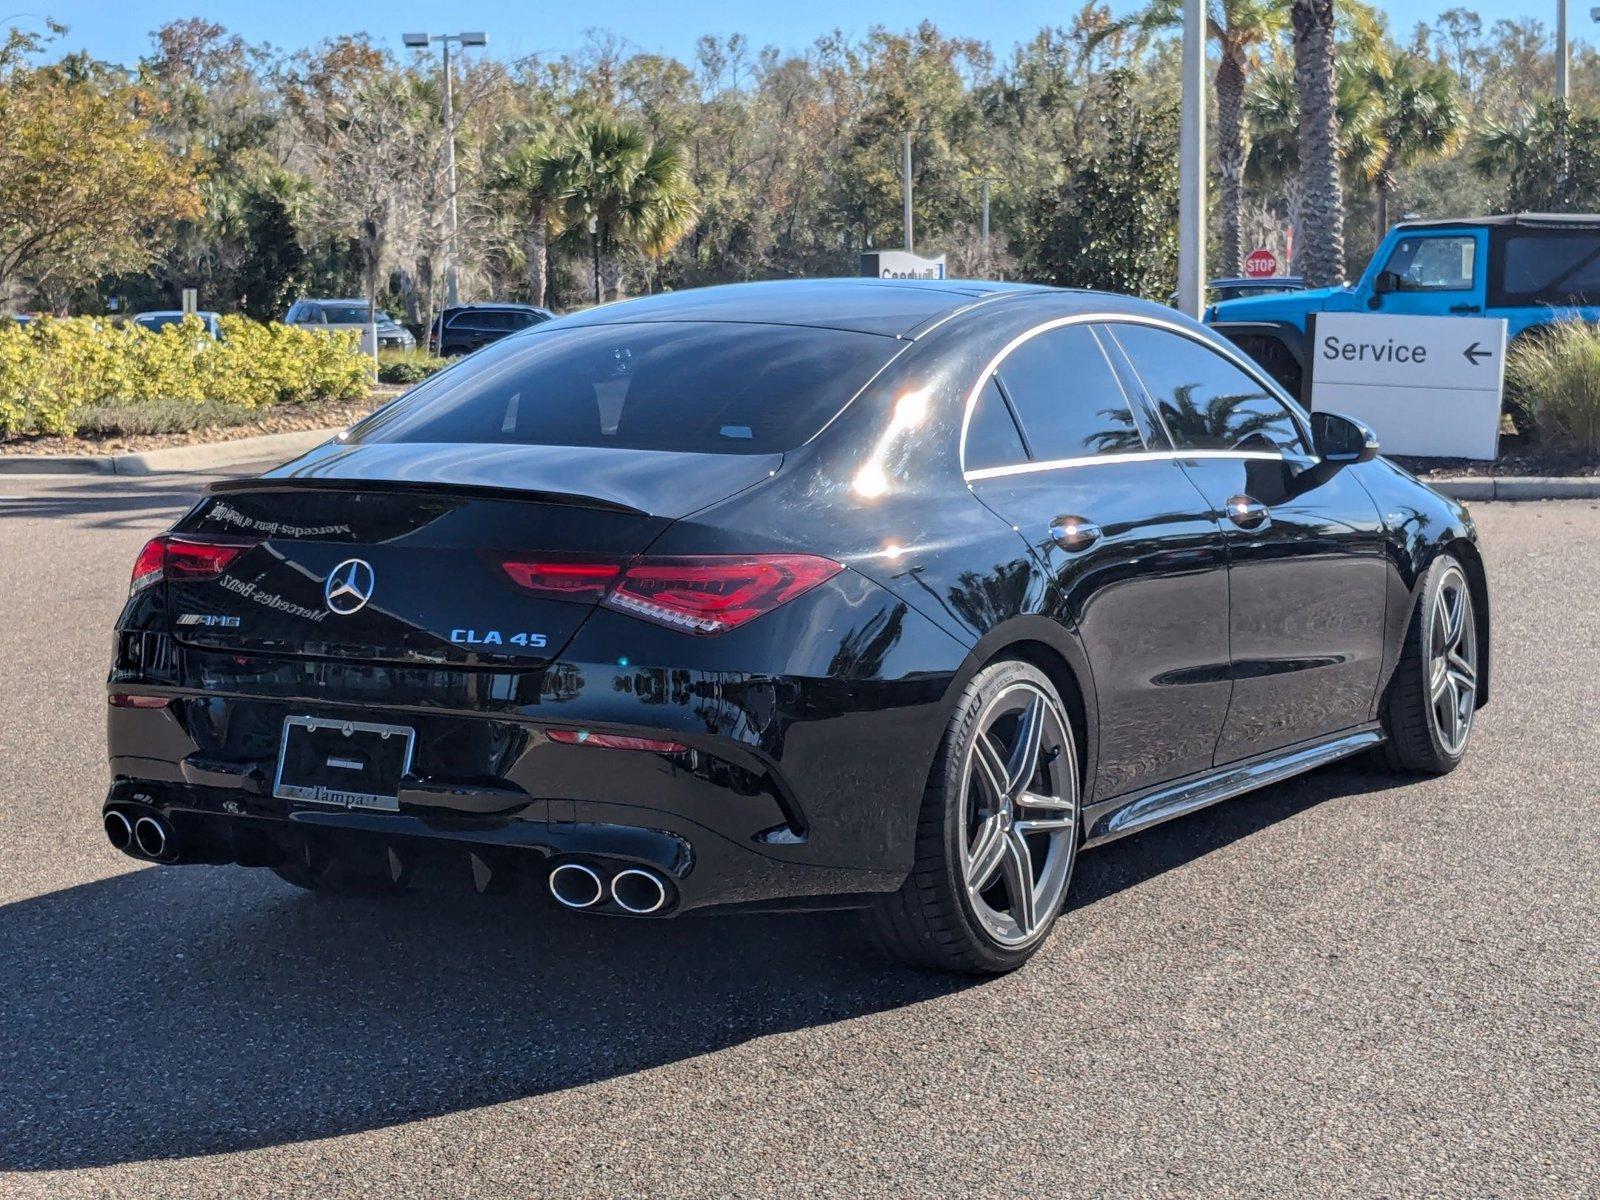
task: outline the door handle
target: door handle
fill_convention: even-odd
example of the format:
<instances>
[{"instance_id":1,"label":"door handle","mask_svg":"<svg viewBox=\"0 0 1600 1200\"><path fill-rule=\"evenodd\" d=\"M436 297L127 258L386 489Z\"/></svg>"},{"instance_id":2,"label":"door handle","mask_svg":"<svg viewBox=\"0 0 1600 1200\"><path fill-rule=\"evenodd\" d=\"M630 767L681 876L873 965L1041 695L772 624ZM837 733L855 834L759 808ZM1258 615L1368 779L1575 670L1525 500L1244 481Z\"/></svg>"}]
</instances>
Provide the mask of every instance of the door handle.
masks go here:
<instances>
[{"instance_id":1,"label":"door handle","mask_svg":"<svg viewBox=\"0 0 1600 1200\"><path fill-rule=\"evenodd\" d=\"M1257 531L1270 523L1270 511L1267 506L1252 497L1245 495L1235 495L1226 502L1225 515L1234 526L1244 531Z\"/></svg>"},{"instance_id":2,"label":"door handle","mask_svg":"<svg viewBox=\"0 0 1600 1200\"><path fill-rule=\"evenodd\" d=\"M1076 553L1087 549L1101 538L1102 530L1097 524L1081 517L1070 515L1062 515L1054 519L1049 526L1049 536L1063 550Z\"/></svg>"},{"instance_id":3,"label":"door handle","mask_svg":"<svg viewBox=\"0 0 1600 1200\"><path fill-rule=\"evenodd\" d=\"M1448 311L1455 314L1470 314L1482 312L1480 306L1472 304L1458 304L1450 306Z\"/></svg>"}]
</instances>

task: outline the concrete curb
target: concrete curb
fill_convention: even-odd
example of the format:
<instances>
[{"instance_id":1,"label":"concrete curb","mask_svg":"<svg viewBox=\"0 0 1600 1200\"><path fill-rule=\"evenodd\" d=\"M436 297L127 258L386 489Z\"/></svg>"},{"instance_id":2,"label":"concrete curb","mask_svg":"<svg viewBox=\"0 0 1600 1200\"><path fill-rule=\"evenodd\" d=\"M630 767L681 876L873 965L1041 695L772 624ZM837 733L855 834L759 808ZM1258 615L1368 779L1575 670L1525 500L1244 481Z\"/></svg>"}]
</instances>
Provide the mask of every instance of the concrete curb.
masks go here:
<instances>
[{"instance_id":1,"label":"concrete curb","mask_svg":"<svg viewBox=\"0 0 1600 1200\"><path fill-rule=\"evenodd\" d=\"M340 429L323 429L256 436L227 441L111 455L0 455L0 474L87 474L133 476L201 471L267 460L287 460L321 444L339 433Z\"/></svg>"},{"instance_id":2,"label":"concrete curb","mask_svg":"<svg viewBox=\"0 0 1600 1200\"><path fill-rule=\"evenodd\" d=\"M1429 486L1444 494L1463 501L1527 501L1573 499L1600 499L1600 477L1507 477L1474 477L1426 480Z\"/></svg>"}]
</instances>

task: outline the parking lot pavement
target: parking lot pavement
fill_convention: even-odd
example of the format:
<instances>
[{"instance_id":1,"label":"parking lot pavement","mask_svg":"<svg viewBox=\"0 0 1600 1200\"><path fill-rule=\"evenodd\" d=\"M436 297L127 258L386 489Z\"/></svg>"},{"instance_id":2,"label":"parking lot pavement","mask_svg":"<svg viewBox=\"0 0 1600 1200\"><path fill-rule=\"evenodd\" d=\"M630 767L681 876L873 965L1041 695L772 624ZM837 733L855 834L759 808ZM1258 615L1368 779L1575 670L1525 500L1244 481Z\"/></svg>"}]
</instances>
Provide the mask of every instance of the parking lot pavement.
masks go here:
<instances>
[{"instance_id":1,"label":"parking lot pavement","mask_svg":"<svg viewBox=\"0 0 1600 1200\"><path fill-rule=\"evenodd\" d=\"M683 1196L1595 1196L1600 1128L1600 504L1480 505L1494 597L1496 690L1463 768L1445 779L1406 783L1348 764L1221 806L1085 856L1053 942L1020 974L986 984L905 973L872 960L845 915L719 918L632 924L560 914L524 899L321 900L240 868L141 868L103 843L102 671L135 549L188 503L194 480L33 480L0 490L0 1114L0 1194L33 1196L660 1195Z\"/></svg>"}]
</instances>

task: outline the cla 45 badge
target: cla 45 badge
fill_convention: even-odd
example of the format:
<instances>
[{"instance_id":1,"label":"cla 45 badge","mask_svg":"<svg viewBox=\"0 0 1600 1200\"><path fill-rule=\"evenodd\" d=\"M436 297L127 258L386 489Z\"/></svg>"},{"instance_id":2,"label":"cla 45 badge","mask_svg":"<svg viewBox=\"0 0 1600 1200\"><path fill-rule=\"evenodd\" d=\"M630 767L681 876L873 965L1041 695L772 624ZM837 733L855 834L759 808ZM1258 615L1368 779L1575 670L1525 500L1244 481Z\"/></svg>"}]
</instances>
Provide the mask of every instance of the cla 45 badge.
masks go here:
<instances>
[{"instance_id":1,"label":"cla 45 badge","mask_svg":"<svg viewBox=\"0 0 1600 1200\"><path fill-rule=\"evenodd\" d=\"M545 648L547 644L546 634L521 631L512 632L508 636L497 630L478 631L471 629L456 628L451 630L450 639L453 643L471 646L487 646L510 645L531 648Z\"/></svg>"}]
</instances>

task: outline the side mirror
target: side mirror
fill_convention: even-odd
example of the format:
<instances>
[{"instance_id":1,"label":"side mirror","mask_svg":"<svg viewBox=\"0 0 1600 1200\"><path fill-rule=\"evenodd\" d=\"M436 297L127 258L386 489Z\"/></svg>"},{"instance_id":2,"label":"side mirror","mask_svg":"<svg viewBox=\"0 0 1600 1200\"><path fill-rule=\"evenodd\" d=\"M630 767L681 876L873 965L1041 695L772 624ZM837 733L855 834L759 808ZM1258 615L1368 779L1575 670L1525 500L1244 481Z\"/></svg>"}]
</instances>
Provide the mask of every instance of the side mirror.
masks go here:
<instances>
[{"instance_id":1,"label":"side mirror","mask_svg":"<svg viewBox=\"0 0 1600 1200\"><path fill-rule=\"evenodd\" d=\"M1379 273L1376 277L1373 284L1373 291L1368 301L1368 307L1374 309L1382 307L1383 297L1396 292L1400 290L1401 277L1395 272L1386 270Z\"/></svg>"},{"instance_id":2,"label":"side mirror","mask_svg":"<svg viewBox=\"0 0 1600 1200\"><path fill-rule=\"evenodd\" d=\"M1331 412L1315 412L1310 415L1314 450L1323 462L1340 465L1366 462L1375 458L1381 449L1378 438L1372 430L1357 420Z\"/></svg>"}]
</instances>

